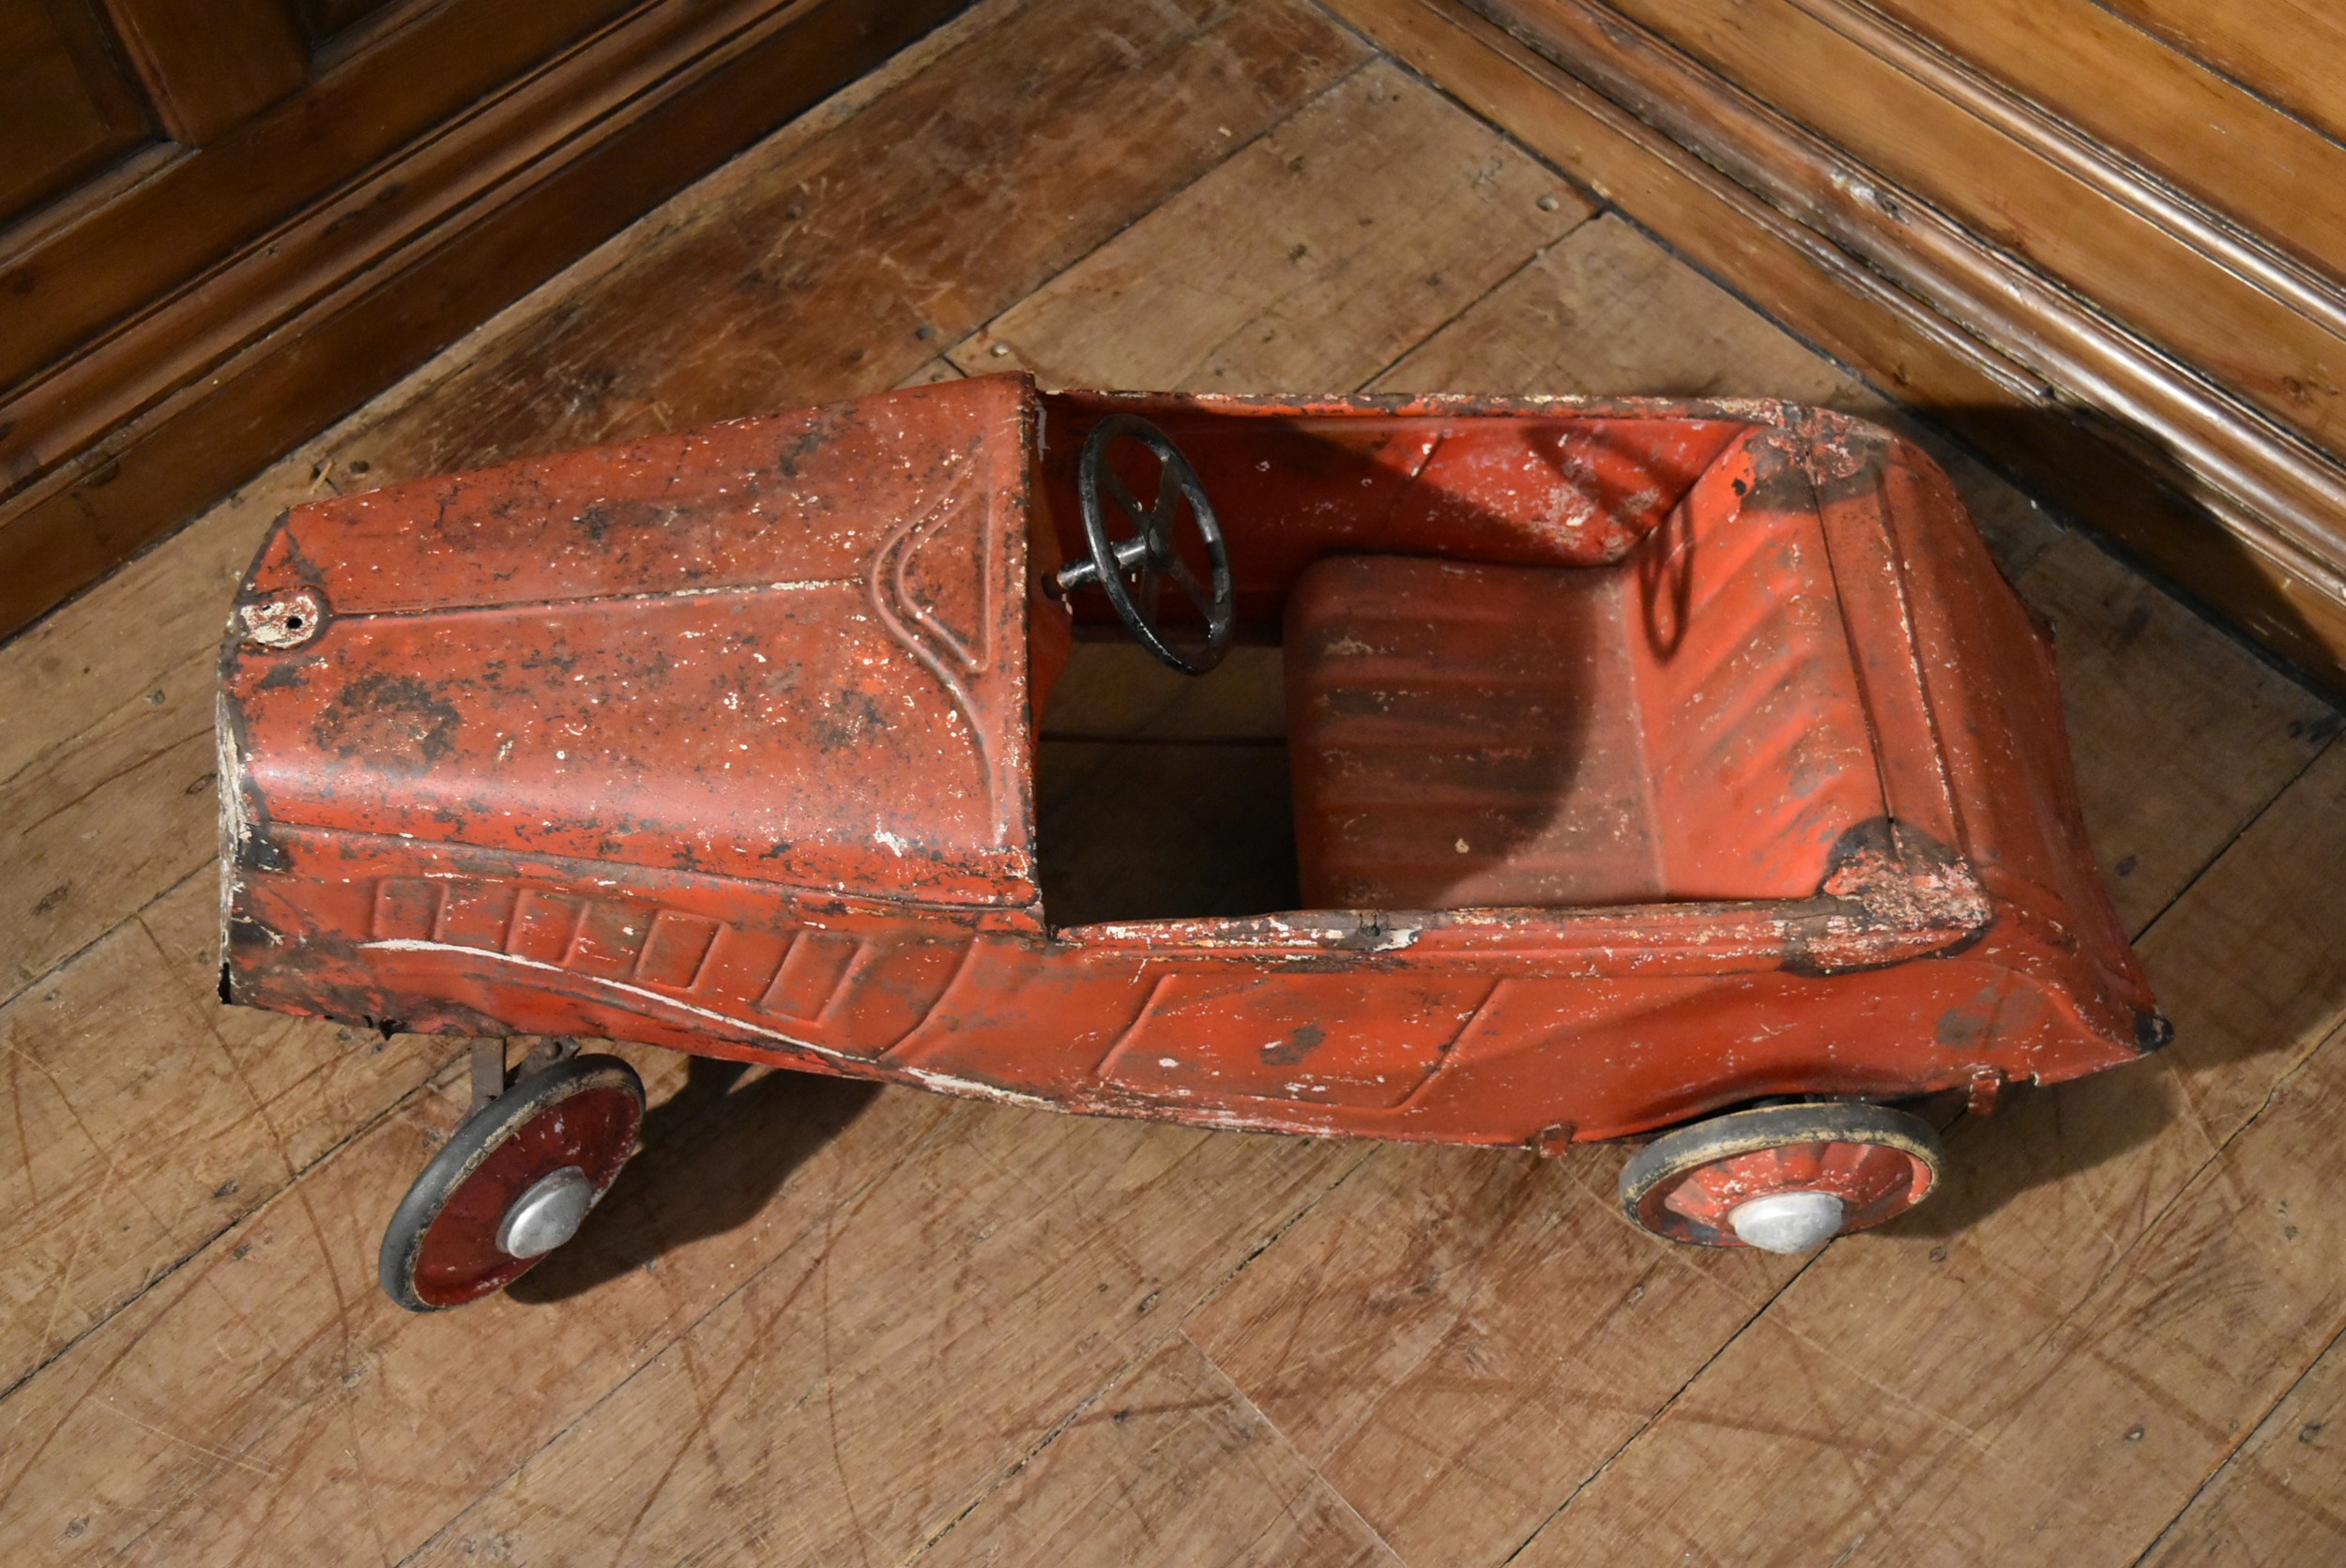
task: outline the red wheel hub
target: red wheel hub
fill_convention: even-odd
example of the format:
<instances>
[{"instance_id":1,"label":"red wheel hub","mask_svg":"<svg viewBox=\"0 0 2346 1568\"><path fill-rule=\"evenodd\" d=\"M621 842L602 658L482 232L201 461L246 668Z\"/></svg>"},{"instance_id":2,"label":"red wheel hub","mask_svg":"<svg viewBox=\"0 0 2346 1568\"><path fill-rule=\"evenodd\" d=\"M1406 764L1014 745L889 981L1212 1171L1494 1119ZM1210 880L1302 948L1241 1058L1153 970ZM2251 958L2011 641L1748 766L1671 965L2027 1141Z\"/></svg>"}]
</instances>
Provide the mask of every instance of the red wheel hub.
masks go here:
<instances>
[{"instance_id":1,"label":"red wheel hub","mask_svg":"<svg viewBox=\"0 0 2346 1568\"><path fill-rule=\"evenodd\" d=\"M1930 1191L1935 1174L1929 1163L1904 1149L1870 1142L1820 1141L1778 1145L1721 1158L1656 1183L1639 1201L1639 1219L1656 1233L1717 1244L1735 1244L1729 1219L1737 1208L1753 1199L1797 1193L1829 1193L1843 1205L1842 1232L1883 1223L1921 1200Z\"/></svg>"},{"instance_id":2,"label":"red wheel hub","mask_svg":"<svg viewBox=\"0 0 2346 1568\"><path fill-rule=\"evenodd\" d=\"M414 1276L417 1294L434 1307L462 1304L505 1287L538 1260L509 1256L495 1244L499 1227L515 1200L542 1178L571 1165L585 1172L598 1195L609 1185L632 1150L641 1117L639 1103L621 1087L589 1087L545 1109L485 1155L455 1190L424 1236Z\"/></svg>"}]
</instances>

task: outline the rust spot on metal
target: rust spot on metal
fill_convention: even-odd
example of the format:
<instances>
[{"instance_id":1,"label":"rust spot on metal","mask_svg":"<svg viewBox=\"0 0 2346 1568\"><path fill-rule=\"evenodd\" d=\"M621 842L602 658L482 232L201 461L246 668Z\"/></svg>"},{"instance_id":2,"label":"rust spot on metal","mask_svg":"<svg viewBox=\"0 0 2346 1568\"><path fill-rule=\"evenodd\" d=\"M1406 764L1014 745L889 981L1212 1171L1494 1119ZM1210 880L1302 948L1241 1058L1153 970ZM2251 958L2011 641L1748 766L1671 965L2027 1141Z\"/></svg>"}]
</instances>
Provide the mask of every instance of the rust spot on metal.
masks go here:
<instances>
[{"instance_id":1,"label":"rust spot on metal","mask_svg":"<svg viewBox=\"0 0 2346 1568\"><path fill-rule=\"evenodd\" d=\"M256 645L280 651L300 647L315 640L324 632L327 614L324 597L312 588L302 587L240 603L236 612L242 623L244 639Z\"/></svg>"},{"instance_id":2,"label":"rust spot on metal","mask_svg":"<svg viewBox=\"0 0 2346 1568\"><path fill-rule=\"evenodd\" d=\"M1806 974L1845 972L1899 962L1928 952L1947 952L1978 940L1993 919L1993 908L1976 875L1958 855L1919 830L1882 818L1851 826L1836 845L1820 893L1828 909L1799 923L1787 967Z\"/></svg>"},{"instance_id":3,"label":"rust spot on metal","mask_svg":"<svg viewBox=\"0 0 2346 1568\"><path fill-rule=\"evenodd\" d=\"M1326 1030L1315 1024L1303 1024L1291 1030L1281 1040L1261 1048L1259 1058L1266 1065L1285 1067L1297 1065L1306 1060L1326 1039Z\"/></svg>"},{"instance_id":4,"label":"rust spot on metal","mask_svg":"<svg viewBox=\"0 0 2346 1568\"><path fill-rule=\"evenodd\" d=\"M347 763L362 760L396 777L423 773L452 754L464 722L463 712L449 697L445 683L433 683L415 676L379 672L360 677L344 686L312 729L315 746Z\"/></svg>"}]
</instances>

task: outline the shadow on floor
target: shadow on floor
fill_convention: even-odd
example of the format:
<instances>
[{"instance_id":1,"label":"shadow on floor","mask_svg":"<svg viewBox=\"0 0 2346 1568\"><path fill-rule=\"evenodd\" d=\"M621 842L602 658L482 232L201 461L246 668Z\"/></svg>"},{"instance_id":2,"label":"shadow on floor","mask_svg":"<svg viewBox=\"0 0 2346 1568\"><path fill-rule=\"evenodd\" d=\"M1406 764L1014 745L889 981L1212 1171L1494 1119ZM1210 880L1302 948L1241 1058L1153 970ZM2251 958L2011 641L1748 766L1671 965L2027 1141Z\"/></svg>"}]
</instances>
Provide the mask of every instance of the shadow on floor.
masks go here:
<instances>
[{"instance_id":1,"label":"shadow on floor","mask_svg":"<svg viewBox=\"0 0 2346 1568\"><path fill-rule=\"evenodd\" d=\"M2325 983L2298 983L2252 1030L2226 1029L2217 1018L2226 1009L2222 995L2175 997L2178 1034L2174 1043L2148 1058L2053 1086L2013 1085L1992 1117L1931 1115L1945 1130L1946 1165L1939 1194L1896 1225L1905 1233L1949 1237L1980 1224L2005 1205L2054 1183L2087 1176L2095 1168L2130 1156L2163 1136L2177 1120L2202 1120L2202 1140L2180 1143L2167 1157L2193 1164L2213 1158L2240 1124L2223 1120L2210 1126L2195 1103L2250 1062L2269 1062L2275 1076L2290 1071L2289 1057L2320 1048L2346 1002L2346 982L2333 974ZM2259 1097L2270 1084L2260 1066L2246 1084ZM2234 1112L2255 1104L2249 1097Z\"/></svg>"},{"instance_id":2,"label":"shadow on floor","mask_svg":"<svg viewBox=\"0 0 2346 1568\"><path fill-rule=\"evenodd\" d=\"M1991 1117L1958 1116L1944 1130L1945 1162L1940 1187L1931 1199L1894 1224L1898 1233L1948 1238L1972 1230L2005 1206L2042 1187L2067 1180L2130 1154L2157 1138L2173 1117L2171 1080L2155 1062L2140 1062L2070 1083L2047 1087L2020 1085L2006 1088L2003 1104Z\"/></svg>"},{"instance_id":3,"label":"shadow on floor","mask_svg":"<svg viewBox=\"0 0 2346 1568\"><path fill-rule=\"evenodd\" d=\"M693 1241L729 1231L753 1221L798 1167L850 1124L878 1092L876 1085L777 1070L752 1072L745 1063L694 1057L683 1088L647 1114L640 1149L574 1240L510 1286L506 1294L522 1302L543 1305L579 1296Z\"/></svg>"}]
</instances>

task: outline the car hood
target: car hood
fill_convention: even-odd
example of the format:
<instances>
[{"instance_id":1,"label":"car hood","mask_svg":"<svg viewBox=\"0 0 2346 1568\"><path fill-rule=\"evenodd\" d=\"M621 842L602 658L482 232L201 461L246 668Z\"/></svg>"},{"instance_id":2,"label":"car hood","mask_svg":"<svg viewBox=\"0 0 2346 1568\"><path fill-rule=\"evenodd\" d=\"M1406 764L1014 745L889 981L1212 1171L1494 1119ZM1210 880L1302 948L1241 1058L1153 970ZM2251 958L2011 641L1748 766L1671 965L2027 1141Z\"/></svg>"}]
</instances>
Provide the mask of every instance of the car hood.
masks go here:
<instances>
[{"instance_id":1,"label":"car hood","mask_svg":"<svg viewBox=\"0 0 2346 1568\"><path fill-rule=\"evenodd\" d=\"M268 536L234 609L222 673L223 801L231 851L261 860L278 825L695 871L864 898L1022 906L1034 903L1027 652L1028 524L1036 421L1032 386L1014 376L970 380L338 497L290 510Z\"/></svg>"}]
</instances>

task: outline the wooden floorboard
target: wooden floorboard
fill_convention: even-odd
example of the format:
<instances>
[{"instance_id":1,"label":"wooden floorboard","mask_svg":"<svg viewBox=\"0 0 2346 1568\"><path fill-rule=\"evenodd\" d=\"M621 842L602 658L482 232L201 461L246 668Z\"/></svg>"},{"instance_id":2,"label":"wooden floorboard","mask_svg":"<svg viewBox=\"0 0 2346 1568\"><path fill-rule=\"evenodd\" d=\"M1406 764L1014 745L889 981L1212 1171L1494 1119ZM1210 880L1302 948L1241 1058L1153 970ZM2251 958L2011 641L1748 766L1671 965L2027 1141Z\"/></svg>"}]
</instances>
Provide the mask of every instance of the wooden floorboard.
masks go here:
<instances>
[{"instance_id":1,"label":"wooden floorboard","mask_svg":"<svg viewBox=\"0 0 2346 1568\"><path fill-rule=\"evenodd\" d=\"M597 1408L449 1524L430 1557L465 1561L491 1545L532 1560L561 1561L590 1555L667 1561L711 1555L770 1532L779 1556L807 1562L904 1561L969 1512L1011 1469L1049 1446L1101 1390L1177 1333L1183 1316L1363 1153L1343 1144L1307 1144L961 1106L853 1204L839 1207Z\"/></svg>"},{"instance_id":2,"label":"wooden floorboard","mask_svg":"<svg viewBox=\"0 0 2346 1568\"><path fill-rule=\"evenodd\" d=\"M1948 1191L1905 1221L1800 1260L1656 1246L1611 1213L1619 1148L1531 1154L1320 1143L1098 1121L630 1053L654 1090L645 1149L583 1236L505 1299L433 1318L391 1309L372 1280L378 1226L464 1101L457 1044L221 1009L212 994L210 670L229 589L271 516L303 495L884 387L1024 366L1057 383L1281 390L1592 391L1790 396L1908 423L1866 387L1302 0L995 0L911 62L722 169L28 635L0 647L0 1560L1396 1564L1607 1562L2325 1563L2346 1559L2346 1226L2334 1217L2346 1043L2346 757L2337 712L1927 430L2022 595L2055 624L2081 790L2096 850L2179 1034L2156 1060L1953 1121ZM1110 644L1084 648L1044 722L1080 771L1118 750L1199 742L1196 793L1242 790L1284 730L1276 650L1242 649L1215 679L1184 687Z\"/></svg>"},{"instance_id":3,"label":"wooden floorboard","mask_svg":"<svg viewBox=\"0 0 2346 1568\"><path fill-rule=\"evenodd\" d=\"M267 1200L409 1093L451 1054L448 1043L404 1035L386 1041L368 1032L220 1006L209 981L217 939L218 885L208 867L112 932L64 968L0 1009L14 1156L0 1166L0 1388L17 1381Z\"/></svg>"},{"instance_id":4,"label":"wooden floorboard","mask_svg":"<svg viewBox=\"0 0 2346 1568\"><path fill-rule=\"evenodd\" d=\"M1365 45L1300 0L1242 5L1201 0L1136 7L1111 0L1064 0L1020 7L824 137L749 152L602 253L620 258L580 291L541 295L510 315L488 354L449 357L428 397L414 397L343 444L346 464L368 464L371 482L844 397L893 385L1183 188L1367 58Z\"/></svg>"},{"instance_id":5,"label":"wooden floorboard","mask_svg":"<svg viewBox=\"0 0 2346 1568\"><path fill-rule=\"evenodd\" d=\"M1239 1568L1396 1568L1401 1560L1254 1403L1185 1336L1176 1335L1127 1377L1100 1391L1041 1455L920 1560L938 1568L1039 1562L1159 1561L1227 1563Z\"/></svg>"},{"instance_id":6,"label":"wooden floorboard","mask_svg":"<svg viewBox=\"0 0 2346 1568\"><path fill-rule=\"evenodd\" d=\"M2152 928L2140 946L2179 1032L2156 1063L2015 1099L1992 1119L1961 1122L1950 1136L1951 1189L1909 1223L1826 1251L1540 1533L1522 1563L1597 1561L1661 1536L1738 1563L1808 1562L1820 1544L1891 1560L2130 1561L2189 1500L2194 1487L2265 1412L2337 1326L2337 1286L2311 1301L2302 1291L2308 1267L2336 1271L2345 1238L2334 1227L2268 1224L2274 1204L2306 1202L2303 1179L2336 1181L2325 1161L2270 1193L2240 1185L2237 1162L2260 1148L2302 1162L2302 1137L2271 1121L2281 1087L2340 1051L2333 1034L2346 1012L2346 953L2336 941L2346 896L2334 869L2346 853L2346 751L2333 747Z\"/></svg>"},{"instance_id":7,"label":"wooden floorboard","mask_svg":"<svg viewBox=\"0 0 2346 1568\"><path fill-rule=\"evenodd\" d=\"M2346 1354L2335 1339L2323 1356L2202 1488L2143 1560L2144 1568L2173 1568L2186 1563L2219 1568L2334 1560L2346 1535Z\"/></svg>"},{"instance_id":8,"label":"wooden floorboard","mask_svg":"<svg viewBox=\"0 0 2346 1568\"><path fill-rule=\"evenodd\" d=\"M1349 78L954 348L951 357L965 372L1024 367L1051 386L1119 385L1195 390L1307 392L1361 386L1592 212L1585 199L1518 149L1387 62L1375 63Z\"/></svg>"}]
</instances>

